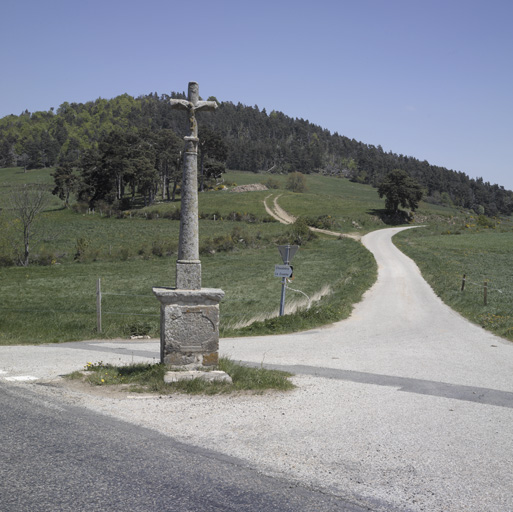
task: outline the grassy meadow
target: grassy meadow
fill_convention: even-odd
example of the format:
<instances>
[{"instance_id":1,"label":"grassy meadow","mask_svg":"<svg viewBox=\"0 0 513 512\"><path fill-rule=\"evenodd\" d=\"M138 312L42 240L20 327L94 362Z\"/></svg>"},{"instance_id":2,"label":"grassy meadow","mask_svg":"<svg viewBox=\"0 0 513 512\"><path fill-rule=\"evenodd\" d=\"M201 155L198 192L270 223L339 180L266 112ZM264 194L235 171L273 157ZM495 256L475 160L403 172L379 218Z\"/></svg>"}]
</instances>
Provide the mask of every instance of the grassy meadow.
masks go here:
<instances>
[{"instance_id":1,"label":"grassy meadow","mask_svg":"<svg viewBox=\"0 0 513 512\"><path fill-rule=\"evenodd\" d=\"M85 207L64 209L62 201L53 196L47 210L40 216L31 250L32 264L28 267L8 265L13 240L19 240L19 228L9 216L8 199L13 187L28 183L52 184L51 169L24 172L20 169L0 169L0 344L46 343L97 338L129 337L135 335L159 336L159 305L152 293L152 287L173 286L178 245L180 201L159 202L149 207L114 213L104 206L91 212ZM353 183L343 178L306 175L307 189L304 193L293 193L285 189L286 176L272 176L278 189L240 193L229 192L230 186L266 182L268 175L231 171L224 176L228 189L199 193L200 234L203 286L221 288L227 293L221 304L221 336L259 335L303 330L345 318L375 280L377 271L374 259L360 243L350 239L321 235L302 246L294 258L294 280L288 284L286 311L296 305L304 308L277 318L282 280L274 277L274 265L282 262L276 246L294 241L293 228L270 219L264 207L265 197L280 195L279 204L287 211L333 231L365 233L387 227L382 217L384 202L372 187ZM464 211L421 203L415 222L427 225L424 229L408 230L394 237L395 243L417 262L427 280L444 301L473 321L509 339L513 339L513 274L509 252L513 239L512 222L481 218ZM100 278L102 288L102 334L96 331L96 283ZM483 305L483 280L489 281L488 306ZM468 275L464 293L460 291L462 274ZM306 310L307 298L314 299Z\"/></svg>"},{"instance_id":2,"label":"grassy meadow","mask_svg":"<svg viewBox=\"0 0 513 512\"><path fill-rule=\"evenodd\" d=\"M40 216L31 252L32 264L28 267L5 265L12 241L19 236L19 229L9 216L7 200L12 187L26 183L52 183L49 169L24 172L20 169L0 169L0 202L5 206L1 213L0 274L2 297L0 301L0 344L42 343L97 338L127 337L133 335L159 336L159 305L152 293L153 286L173 286L178 244L179 222L176 214L181 202L162 202L146 208L113 214L104 207L93 212L83 208L64 209L61 201L53 196L49 208ZM200 246L204 286L222 288L227 294L221 305L221 336L298 331L348 317L353 305L376 279L376 266L372 257L361 244L352 240L321 236L302 246L294 260L294 278L287 293L287 305L324 295L306 312L292 313L275 319L280 302L281 280L274 277L274 265L282 262L276 245L292 242L291 228L270 219L262 203L269 192L232 193L225 190L203 192L199 196L200 224ZM226 175L226 183L248 184L264 181L265 177L248 173L233 172ZM102 291L102 334L96 332L96 283L100 278ZM336 188L340 202L344 201L344 188ZM282 189L273 191L287 197L293 194ZM316 210L305 207L305 214L315 214ZM349 181L324 178L340 184ZM319 204L324 200L322 194L317 194ZM376 194L375 207L381 204Z\"/></svg>"},{"instance_id":3,"label":"grassy meadow","mask_svg":"<svg viewBox=\"0 0 513 512\"><path fill-rule=\"evenodd\" d=\"M416 261L424 277L439 297L448 305L475 323L505 338L513 340L513 232L509 221L496 222L488 227L478 227L473 216L469 215L467 221L450 229L446 227L432 226L426 229L407 230L393 237L395 244L405 253ZM488 282L487 293L487 305L484 304L484 282ZM465 286L461 291L464 273L466 275Z\"/></svg>"}]
</instances>

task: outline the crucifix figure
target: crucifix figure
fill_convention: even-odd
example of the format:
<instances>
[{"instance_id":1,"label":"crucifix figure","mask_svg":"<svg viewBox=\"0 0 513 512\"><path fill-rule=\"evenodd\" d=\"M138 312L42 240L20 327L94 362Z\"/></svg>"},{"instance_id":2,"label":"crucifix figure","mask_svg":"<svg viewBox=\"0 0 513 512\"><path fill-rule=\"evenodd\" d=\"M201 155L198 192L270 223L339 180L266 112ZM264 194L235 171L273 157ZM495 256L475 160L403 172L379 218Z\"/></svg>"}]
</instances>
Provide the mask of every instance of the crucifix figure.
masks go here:
<instances>
[{"instance_id":1,"label":"crucifix figure","mask_svg":"<svg viewBox=\"0 0 513 512\"><path fill-rule=\"evenodd\" d=\"M187 110L189 114L190 130L190 137L198 138L198 128L195 113L199 111L214 111L218 106L215 101L199 101L199 87L197 82L190 82L188 88L188 100L178 99L171 99L170 101L172 108Z\"/></svg>"},{"instance_id":2,"label":"crucifix figure","mask_svg":"<svg viewBox=\"0 0 513 512\"><path fill-rule=\"evenodd\" d=\"M218 104L214 101L199 101L199 85L195 82L190 82L188 88L188 100L176 99L170 99L172 108L185 110L189 113L190 134L184 138L186 147L185 151L181 192L181 217L178 256L176 271L176 289L201 289L201 263L199 259L198 212L197 174L198 130L196 118L196 112L203 111L214 111Z\"/></svg>"}]
</instances>

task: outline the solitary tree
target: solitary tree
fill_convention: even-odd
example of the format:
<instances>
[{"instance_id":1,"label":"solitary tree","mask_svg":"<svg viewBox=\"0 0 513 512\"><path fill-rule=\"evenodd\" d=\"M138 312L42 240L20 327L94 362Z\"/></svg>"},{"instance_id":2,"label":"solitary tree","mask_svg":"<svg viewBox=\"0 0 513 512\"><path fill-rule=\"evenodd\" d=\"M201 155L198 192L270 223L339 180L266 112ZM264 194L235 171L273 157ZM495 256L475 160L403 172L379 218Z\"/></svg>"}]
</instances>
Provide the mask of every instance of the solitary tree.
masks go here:
<instances>
[{"instance_id":1,"label":"solitary tree","mask_svg":"<svg viewBox=\"0 0 513 512\"><path fill-rule=\"evenodd\" d=\"M386 197L385 204L385 208L393 213L397 213L400 206L404 208L410 208L413 212L418 208L418 204L422 198L423 192L418 182L411 177L407 172L400 169L394 169L387 174L381 183L378 188L379 198Z\"/></svg>"},{"instance_id":2,"label":"solitary tree","mask_svg":"<svg viewBox=\"0 0 513 512\"><path fill-rule=\"evenodd\" d=\"M38 215L49 205L49 193L47 187L38 183L37 185L25 185L13 190L10 196L10 204L12 213L15 219L19 221L21 226L23 242L23 250L17 251L19 264L23 266L28 266L30 253L30 244L36 234L35 227L35 222Z\"/></svg>"}]
</instances>

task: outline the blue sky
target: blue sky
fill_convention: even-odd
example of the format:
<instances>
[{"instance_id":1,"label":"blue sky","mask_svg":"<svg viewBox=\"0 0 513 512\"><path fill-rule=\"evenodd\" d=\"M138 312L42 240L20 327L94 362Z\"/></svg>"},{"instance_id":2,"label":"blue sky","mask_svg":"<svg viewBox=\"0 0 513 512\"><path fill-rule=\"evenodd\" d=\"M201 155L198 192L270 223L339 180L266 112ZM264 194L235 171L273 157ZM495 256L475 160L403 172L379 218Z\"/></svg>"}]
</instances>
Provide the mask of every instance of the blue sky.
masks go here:
<instances>
[{"instance_id":1,"label":"blue sky","mask_svg":"<svg viewBox=\"0 0 513 512\"><path fill-rule=\"evenodd\" d=\"M64 102L86 102L100 97L111 98L125 92L134 96L156 92L186 91L189 80L199 82L201 96L283 112L292 117L302 118L343 135L400 154L411 156L513 189L513 0L397 0L239 1L86 0L3 0L1 9L0 52L3 71L0 83L0 116L56 108Z\"/></svg>"}]
</instances>

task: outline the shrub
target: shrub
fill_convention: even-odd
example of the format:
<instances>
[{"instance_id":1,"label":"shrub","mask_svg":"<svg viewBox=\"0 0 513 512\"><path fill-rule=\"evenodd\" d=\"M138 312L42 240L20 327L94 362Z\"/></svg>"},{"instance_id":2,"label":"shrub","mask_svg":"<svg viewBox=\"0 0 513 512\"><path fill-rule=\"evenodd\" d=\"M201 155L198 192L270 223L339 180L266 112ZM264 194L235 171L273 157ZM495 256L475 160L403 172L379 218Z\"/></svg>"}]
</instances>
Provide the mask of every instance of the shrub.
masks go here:
<instances>
[{"instance_id":1,"label":"shrub","mask_svg":"<svg viewBox=\"0 0 513 512\"><path fill-rule=\"evenodd\" d=\"M54 252L49 251L43 247L39 254L35 255L34 258L33 262L39 265L46 266L48 266L56 263L57 261L57 257Z\"/></svg>"},{"instance_id":2,"label":"shrub","mask_svg":"<svg viewBox=\"0 0 513 512\"><path fill-rule=\"evenodd\" d=\"M281 186L281 184L279 180L273 177L269 177L263 184L269 189L279 189Z\"/></svg>"},{"instance_id":3,"label":"shrub","mask_svg":"<svg viewBox=\"0 0 513 512\"><path fill-rule=\"evenodd\" d=\"M306 178L302 173L298 172L293 172L288 175L286 184L286 188L291 191L297 193L301 193L305 191L307 187L306 186Z\"/></svg>"},{"instance_id":4,"label":"shrub","mask_svg":"<svg viewBox=\"0 0 513 512\"><path fill-rule=\"evenodd\" d=\"M88 212L89 208L89 207L88 203L84 202L78 202L73 204L72 209L75 213L84 214Z\"/></svg>"},{"instance_id":5,"label":"shrub","mask_svg":"<svg viewBox=\"0 0 513 512\"><path fill-rule=\"evenodd\" d=\"M495 221L492 219L484 215L479 215L477 221L478 226L488 228L494 228L495 226Z\"/></svg>"},{"instance_id":6,"label":"shrub","mask_svg":"<svg viewBox=\"0 0 513 512\"><path fill-rule=\"evenodd\" d=\"M300 216L296 220L291 226L289 233L291 239L293 244L300 245L305 245L307 241L309 241L316 238L318 236L310 230L307 221L305 217Z\"/></svg>"},{"instance_id":7,"label":"shrub","mask_svg":"<svg viewBox=\"0 0 513 512\"><path fill-rule=\"evenodd\" d=\"M131 336L148 336L152 329L151 323L144 321L136 321L125 325L123 330L126 335Z\"/></svg>"},{"instance_id":8,"label":"shrub","mask_svg":"<svg viewBox=\"0 0 513 512\"><path fill-rule=\"evenodd\" d=\"M176 209L172 210L169 210L163 213L162 217L168 219L173 220L180 220L181 214L181 213L180 209Z\"/></svg>"},{"instance_id":9,"label":"shrub","mask_svg":"<svg viewBox=\"0 0 513 512\"><path fill-rule=\"evenodd\" d=\"M147 211L146 218L147 220L151 220L160 218L162 215L159 210L152 210L148 212Z\"/></svg>"},{"instance_id":10,"label":"shrub","mask_svg":"<svg viewBox=\"0 0 513 512\"><path fill-rule=\"evenodd\" d=\"M7 254L0 254L0 267L6 267L13 266L15 263L15 259L11 256Z\"/></svg>"},{"instance_id":11,"label":"shrub","mask_svg":"<svg viewBox=\"0 0 513 512\"><path fill-rule=\"evenodd\" d=\"M112 213L112 207L110 204L103 200L98 200L100 201L96 201L94 206L96 212L100 213L101 216L105 216L110 217Z\"/></svg>"},{"instance_id":12,"label":"shrub","mask_svg":"<svg viewBox=\"0 0 513 512\"><path fill-rule=\"evenodd\" d=\"M160 257L173 255L174 251L173 243L169 242L166 242L159 240L152 242L151 251L152 255Z\"/></svg>"},{"instance_id":13,"label":"shrub","mask_svg":"<svg viewBox=\"0 0 513 512\"><path fill-rule=\"evenodd\" d=\"M119 259L122 261L127 261L129 257L130 253L128 248L121 248L119 251Z\"/></svg>"},{"instance_id":14,"label":"shrub","mask_svg":"<svg viewBox=\"0 0 513 512\"><path fill-rule=\"evenodd\" d=\"M76 240L76 246L74 258L75 261L82 262L84 259L86 251L90 243L86 238L81 237Z\"/></svg>"},{"instance_id":15,"label":"shrub","mask_svg":"<svg viewBox=\"0 0 513 512\"><path fill-rule=\"evenodd\" d=\"M333 228L335 224L335 220L329 215L323 215L316 218L307 218L308 225L321 229L326 229L328 230Z\"/></svg>"}]
</instances>

